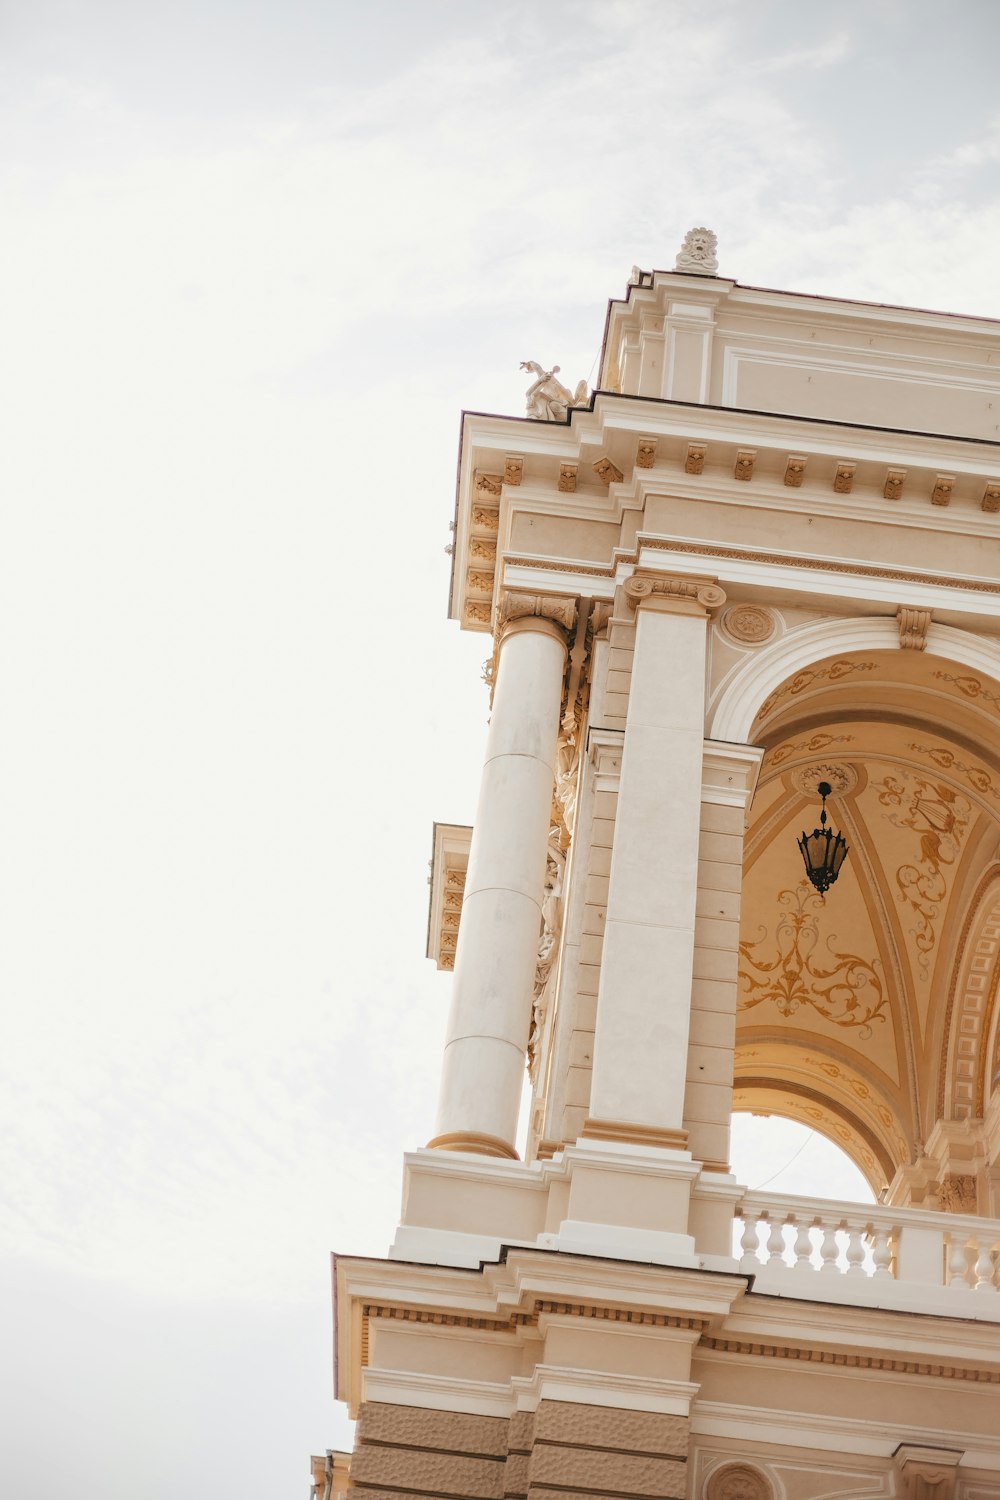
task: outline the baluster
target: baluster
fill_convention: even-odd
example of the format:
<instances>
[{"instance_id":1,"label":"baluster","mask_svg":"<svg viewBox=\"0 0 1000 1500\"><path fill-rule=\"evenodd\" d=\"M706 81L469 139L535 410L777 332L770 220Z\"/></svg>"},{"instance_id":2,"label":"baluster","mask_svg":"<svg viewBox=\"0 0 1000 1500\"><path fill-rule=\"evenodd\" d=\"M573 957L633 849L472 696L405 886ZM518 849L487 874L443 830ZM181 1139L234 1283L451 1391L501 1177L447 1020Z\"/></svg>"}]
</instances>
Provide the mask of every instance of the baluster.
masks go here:
<instances>
[{"instance_id":1,"label":"baluster","mask_svg":"<svg viewBox=\"0 0 1000 1500\"><path fill-rule=\"evenodd\" d=\"M811 1260L812 1250L812 1243L809 1231L810 1225L804 1218L797 1222L797 1231L793 1247L794 1267L797 1271L814 1271ZM791 1221L794 1225L796 1221L792 1217Z\"/></svg>"},{"instance_id":2,"label":"baluster","mask_svg":"<svg viewBox=\"0 0 1000 1500\"><path fill-rule=\"evenodd\" d=\"M744 1227L740 1242L742 1257L741 1264L745 1265L748 1261L759 1264L758 1247L759 1241L757 1216L750 1210L743 1208L742 1213Z\"/></svg>"},{"instance_id":3,"label":"baluster","mask_svg":"<svg viewBox=\"0 0 1000 1500\"><path fill-rule=\"evenodd\" d=\"M947 1265L948 1273L948 1285L953 1286L968 1286L968 1261L965 1242L955 1235L950 1240Z\"/></svg>"},{"instance_id":4,"label":"baluster","mask_svg":"<svg viewBox=\"0 0 1000 1500\"><path fill-rule=\"evenodd\" d=\"M839 1248L836 1237L836 1226L819 1225L823 1230L823 1238L820 1250L821 1262L821 1272L839 1272L838 1264Z\"/></svg>"},{"instance_id":5,"label":"baluster","mask_svg":"<svg viewBox=\"0 0 1000 1500\"><path fill-rule=\"evenodd\" d=\"M864 1274L865 1248L862 1237L862 1232L859 1228L848 1227L849 1238L846 1252L847 1266L847 1274L852 1275Z\"/></svg>"},{"instance_id":6,"label":"baluster","mask_svg":"<svg viewBox=\"0 0 1000 1500\"><path fill-rule=\"evenodd\" d=\"M785 1244L782 1228L782 1222L778 1219L770 1220L771 1227L766 1246L768 1254L767 1264L783 1264L783 1255Z\"/></svg>"},{"instance_id":7,"label":"baluster","mask_svg":"<svg viewBox=\"0 0 1000 1500\"><path fill-rule=\"evenodd\" d=\"M993 1279L995 1270L988 1242L982 1238L978 1243L978 1253L973 1270L976 1291L994 1292L997 1290Z\"/></svg>"},{"instance_id":8,"label":"baluster","mask_svg":"<svg viewBox=\"0 0 1000 1500\"><path fill-rule=\"evenodd\" d=\"M892 1279L891 1265L892 1257L888 1233L881 1229L873 1228L871 1233L873 1252L873 1278Z\"/></svg>"}]
</instances>

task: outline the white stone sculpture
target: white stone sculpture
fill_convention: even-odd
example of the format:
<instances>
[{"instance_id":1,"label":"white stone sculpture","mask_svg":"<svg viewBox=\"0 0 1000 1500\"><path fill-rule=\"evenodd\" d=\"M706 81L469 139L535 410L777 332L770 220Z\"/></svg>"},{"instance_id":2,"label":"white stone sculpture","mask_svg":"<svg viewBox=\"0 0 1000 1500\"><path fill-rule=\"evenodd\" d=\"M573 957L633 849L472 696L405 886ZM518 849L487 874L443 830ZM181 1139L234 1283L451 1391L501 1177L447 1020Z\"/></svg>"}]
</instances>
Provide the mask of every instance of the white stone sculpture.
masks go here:
<instances>
[{"instance_id":1,"label":"white stone sculpture","mask_svg":"<svg viewBox=\"0 0 1000 1500\"><path fill-rule=\"evenodd\" d=\"M688 230L675 262L675 271L689 274L714 275L718 273L717 244L717 236L710 230L704 227L698 227Z\"/></svg>"},{"instance_id":2,"label":"white stone sculpture","mask_svg":"<svg viewBox=\"0 0 1000 1500\"><path fill-rule=\"evenodd\" d=\"M536 378L526 393L526 415L537 419L553 421L565 421L569 408L587 405L589 398L587 382L581 379L573 394L556 378L561 368L557 365L547 372L536 361L522 361L520 368L534 374Z\"/></svg>"}]
</instances>

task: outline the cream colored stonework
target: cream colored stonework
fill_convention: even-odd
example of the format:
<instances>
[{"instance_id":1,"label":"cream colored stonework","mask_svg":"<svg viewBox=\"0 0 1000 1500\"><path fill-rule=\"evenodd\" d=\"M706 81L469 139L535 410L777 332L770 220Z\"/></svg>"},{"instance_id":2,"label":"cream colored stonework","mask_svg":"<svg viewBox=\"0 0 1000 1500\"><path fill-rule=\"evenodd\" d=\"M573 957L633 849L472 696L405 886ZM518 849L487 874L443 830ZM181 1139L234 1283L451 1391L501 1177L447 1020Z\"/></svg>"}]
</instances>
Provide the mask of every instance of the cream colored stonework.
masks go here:
<instances>
[{"instance_id":1,"label":"cream colored stonework","mask_svg":"<svg viewBox=\"0 0 1000 1500\"><path fill-rule=\"evenodd\" d=\"M597 390L573 405L539 365L529 417L464 415L450 613L462 627L493 635L491 733L474 829L437 828L428 953L456 971L436 1134L405 1160L402 1216L387 1260L337 1259L338 1393L362 1419L351 1482L368 1496L666 1498L693 1500L1000 1500L1000 419L1000 327L985 320L764 291L718 276L708 231L695 231L674 271L637 272L609 314ZM728 1170L733 1108L802 1120L843 1147L867 1177L877 1201L858 1204L748 1190ZM796 843L819 819L819 782L850 854L825 897L809 885ZM528 1120L517 1121L527 1064Z\"/></svg>"}]
</instances>

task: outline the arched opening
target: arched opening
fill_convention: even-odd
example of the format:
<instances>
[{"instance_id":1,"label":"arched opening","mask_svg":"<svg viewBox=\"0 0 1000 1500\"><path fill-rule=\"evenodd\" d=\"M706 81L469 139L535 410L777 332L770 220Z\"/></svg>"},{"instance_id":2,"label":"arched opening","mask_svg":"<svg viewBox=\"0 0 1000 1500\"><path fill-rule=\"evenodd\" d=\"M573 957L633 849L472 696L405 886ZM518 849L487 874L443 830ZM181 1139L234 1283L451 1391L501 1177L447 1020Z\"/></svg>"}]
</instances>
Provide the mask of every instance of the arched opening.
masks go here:
<instances>
[{"instance_id":1,"label":"arched opening","mask_svg":"<svg viewBox=\"0 0 1000 1500\"><path fill-rule=\"evenodd\" d=\"M761 1191L823 1197L852 1202L873 1201L876 1195L865 1175L842 1147L813 1127L776 1115L761 1115L736 1111L732 1121L731 1154L732 1168L737 1180L752 1192Z\"/></svg>"},{"instance_id":2,"label":"arched opening","mask_svg":"<svg viewBox=\"0 0 1000 1500\"><path fill-rule=\"evenodd\" d=\"M952 657L891 645L884 620L863 648L808 658L803 642L786 659L795 669L776 682L775 662L746 669L760 692L747 738L765 751L744 843L733 1108L790 1120L835 1144L861 1173L849 1196L905 1198L904 1178L925 1158L939 1121L982 1110L1000 918L997 860L1000 840L1000 679L968 665L965 644ZM830 820L845 836L851 852L836 884L822 896L807 882L796 840L819 819L818 783L831 784ZM748 684L734 681L727 690L732 710L747 711ZM955 646L961 633L935 626L926 644ZM824 1196L838 1196L824 1179Z\"/></svg>"}]
</instances>

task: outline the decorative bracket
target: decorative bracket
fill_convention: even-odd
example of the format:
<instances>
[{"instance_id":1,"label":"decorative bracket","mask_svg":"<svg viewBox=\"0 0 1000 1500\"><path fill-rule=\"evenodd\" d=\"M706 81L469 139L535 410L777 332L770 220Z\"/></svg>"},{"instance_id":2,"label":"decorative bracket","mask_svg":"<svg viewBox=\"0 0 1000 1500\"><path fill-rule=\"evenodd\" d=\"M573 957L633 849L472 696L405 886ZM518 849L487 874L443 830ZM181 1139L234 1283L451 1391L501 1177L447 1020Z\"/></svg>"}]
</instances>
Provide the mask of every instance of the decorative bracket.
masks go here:
<instances>
[{"instance_id":1,"label":"decorative bracket","mask_svg":"<svg viewBox=\"0 0 1000 1500\"><path fill-rule=\"evenodd\" d=\"M927 642L927 634L931 619L931 611L906 607L900 607L897 611L897 619L900 648L921 651L925 650Z\"/></svg>"}]
</instances>

